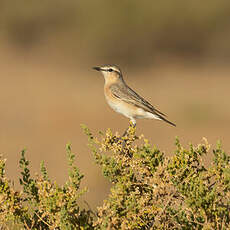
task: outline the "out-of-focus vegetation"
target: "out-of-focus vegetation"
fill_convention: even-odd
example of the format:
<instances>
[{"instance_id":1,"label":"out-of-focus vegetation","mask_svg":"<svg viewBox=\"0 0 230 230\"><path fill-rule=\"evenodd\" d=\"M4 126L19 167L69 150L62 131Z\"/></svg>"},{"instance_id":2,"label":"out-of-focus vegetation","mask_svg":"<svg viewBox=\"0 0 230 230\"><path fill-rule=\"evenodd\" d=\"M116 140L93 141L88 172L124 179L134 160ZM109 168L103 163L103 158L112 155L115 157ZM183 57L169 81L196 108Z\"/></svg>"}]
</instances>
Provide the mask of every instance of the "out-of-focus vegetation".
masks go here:
<instances>
[{"instance_id":1,"label":"out-of-focus vegetation","mask_svg":"<svg viewBox=\"0 0 230 230\"><path fill-rule=\"evenodd\" d=\"M131 124L126 135L122 137L118 134L113 134L109 129L104 136L101 132L101 140L94 137L86 126L82 126L89 139L89 143L97 164L101 166L103 175L113 183L109 196L98 209L96 215L89 209L81 209L78 204L79 197L84 193L86 189L80 189L80 184L83 176L74 164L75 157L68 144L67 151L69 162L69 179L62 187L51 180L43 163L41 165L41 175L33 179L30 174L29 162L25 157L25 151L22 151L20 162L21 174L20 183L22 187L22 191L16 191L12 183L6 176L4 159L0 158L0 225L1 229L23 228L28 229L74 229L152 229L204 229L227 230L230 226L230 157L221 148L220 143L213 151L213 162L207 167L202 160L209 152L210 147L206 142L195 147L191 144L188 149L182 147L178 139L176 141L176 149L173 157L167 157L159 149L151 146L143 136L136 136L135 129Z\"/></svg>"},{"instance_id":2,"label":"out-of-focus vegetation","mask_svg":"<svg viewBox=\"0 0 230 230\"><path fill-rule=\"evenodd\" d=\"M230 46L229 42L230 36L230 3L228 0L194 1L186 1L180 0L172 1L168 0L164 1L142 1L134 0L110 2L105 0L95 1L76 1L72 0L66 1L57 0L39 1L14 1L2 0L0 4L0 30L3 37L12 44L25 48L36 46L43 42L51 41L60 47L68 47L75 55L79 54L79 49L83 49L90 53L92 57L96 57L99 51L104 58L113 57L121 58L127 61L142 60L148 61L148 59L159 53L164 53L178 55L184 55L201 56L205 55L217 57L230 57Z\"/></svg>"}]
</instances>

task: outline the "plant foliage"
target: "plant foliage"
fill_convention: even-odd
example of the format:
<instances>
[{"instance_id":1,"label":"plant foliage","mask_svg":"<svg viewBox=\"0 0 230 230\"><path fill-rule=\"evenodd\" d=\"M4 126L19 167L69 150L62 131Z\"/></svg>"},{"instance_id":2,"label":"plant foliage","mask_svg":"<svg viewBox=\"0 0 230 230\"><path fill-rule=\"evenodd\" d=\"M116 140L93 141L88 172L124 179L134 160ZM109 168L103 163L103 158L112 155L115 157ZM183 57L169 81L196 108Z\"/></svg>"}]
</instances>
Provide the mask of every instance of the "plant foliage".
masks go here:
<instances>
[{"instance_id":1,"label":"plant foliage","mask_svg":"<svg viewBox=\"0 0 230 230\"><path fill-rule=\"evenodd\" d=\"M85 126L84 129L89 138L91 148L96 161L102 168L103 175L113 183L109 197L105 200L102 206L98 208L98 217L94 223L95 229L207 229L230 229L230 157L221 148L220 143L213 152L213 160L211 164L205 165L203 159L205 155L209 154L210 147L206 140L201 144L196 147L190 145L188 149L183 148L177 138L176 141L176 149L173 157L167 157L158 149L150 145L148 141L141 136L136 136L135 132L135 128L130 125L127 135L122 137L108 130L101 140L96 139ZM142 141L141 144L135 145L136 141Z\"/></svg>"},{"instance_id":2,"label":"plant foliage","mask_svg":"<svg viewBox=\"0 0 230 230\"><path fill-rule=\"evenodd\" d=\"M12 183L5 175L6 159L0 158L0 229L45 229L62 229L66 230L83 229L115 229L153 229L181 229L185 230L196 229L204 230L209 229L225 230L230 229L230 157L222 149L220 144L213 150L211 164L204 163L204 157L211 154L207 141L195 147L191 144L188 148L183 148L177 138L175 143L176 149L172 156L168 157L156 147L152 147L142 135L137 137L135 128L131 124L125 136L114 134L109 130L104 134L100 133L100 138L95 138L87 127L82 126L89 139L89 144L96 162L102 169L103 174L112 184L111 191L108 197L98 209L96 217L90 209L81 209L78 204L78 199L87 190L79 188L83 176L74 164L75 156L71 150L70 144L66 146L69 169L69 180L61 186L51 181L43 161L41 164L40 175L31 177L28 161L25 156L25 149L21 153L20 165L21 171L20 184L22 188L21 191L16 191Z\"/></svg>"},{"instance_id":3,"label":"plant foliage","mask_svg":"<svg viewBox=\"0 0 230 230\"><path fill-rule=\"evenodd\" d=\"M72 152L69 144L66 148L67 152L69 169L69 179L63 186L59 186L56 182L53 182L49 179L47 171L43 162L41 164L41 175L33 179L30 174L29 162L25 157L25 149L21 153L20 165L21 171L20 185L22 186L22 191L18 192L14 190L13 186L9 179L6 178L5 173L5 160L0 158L0 223L2 224L1 229L10 229L10 224L21 229L31 229L35 230L56 229L70 230L75 229L92 229L92 214L90 210L81 210L78 204L78 199L87 189L80 189L80 183L83 177L74 163L75 156Z\"/></svg>"}]
</instances>

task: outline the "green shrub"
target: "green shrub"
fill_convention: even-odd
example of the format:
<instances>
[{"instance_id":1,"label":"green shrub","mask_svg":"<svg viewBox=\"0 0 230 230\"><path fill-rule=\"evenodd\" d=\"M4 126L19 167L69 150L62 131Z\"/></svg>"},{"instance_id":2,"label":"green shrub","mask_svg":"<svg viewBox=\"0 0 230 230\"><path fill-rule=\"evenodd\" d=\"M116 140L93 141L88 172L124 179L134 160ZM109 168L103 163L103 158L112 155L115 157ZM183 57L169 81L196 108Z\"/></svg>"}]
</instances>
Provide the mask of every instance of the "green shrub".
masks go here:
<instances>
[{"instance_id":1,"label":"green shrub","mask_svg":"<svg viewBox=\"0 0 230 230\"><path fill-rule=\"evenodd\" d=\"M176 149L175 154L171 157L166 157L161 151L156 148L151 146L143 136L136 137L134 127L129 127L128 135L121 137L117 134L114 135L109 129L100 141L94 137L86 127L84 129L89 138L91 148L93 152L96 162L102 167L103 175L113 183L109 197L104 201L102 206L98 208L98 217L94 223L95 229L230 229L230 156L227 156L219 144L213 152L214 157L212 163L206 167L203 161L203 157L209 153L209 146L206 140L201 144L196 147L190 145L189 149L184 149L176 138ZM142 140L141 144L135 145L136 140Z\"/></svg>"},{"instance_id":2,"label":"green shrub","mask_svg":"<svg viewBox=\"0 0 230 230\"><path fill-rule=\"evenodd\" d=\"M36 177L35 179L31 178L29 167L29 162L25 157L25 150L23 150L21 154L20 165L22 178L20 178L20 183L22 187L22 191L18 192L14 190L12 183L5 177L5 160L0 159L0 217L1 229L10 229L9 226L11 225L20 229L23 227L25 229L62 229L66 230L75 229L92 229L92 214L90 210L81 210L77 203L78 199L87 189L80 189L80 183L84 175L82 175L74 164L75 155L71 151L70 145L66 145L69 169L69 179L63 186L59 186L57 183L53 182L49 179L47 171L43 163L41 163L41 175Z\"/></svg>"},{"instance_id":3,"label":"green shrub","mask_svg":"<svg viewBox=\"0 0 230 230\"><path fill-rule=\"evenodd\" d=\"M34 178L30 177L29 162L25 157L25 153L23 149L20 161L21 174L20 183L22 187L22 191L16 191L11 182L5 175L5 160L0 158L0 229L62 229L66 230L83 229L186 229L213 229L224 230L230 229L230 156L226 155L219 143L213 153L213 161L208 165L204 163L204 158L210 151L206 140L196 147L190 145L188 149L182 147L178 139L176 139L176 149L173 157L167 157L159 149L151 146L143 136L136 136L134 128L131 124L125 137L114 134L109 130L99 138L94 137L87 127L82 127L89 138L89 143L97 164L101 166L103 175L111 181L112 185L110 194L99 209L95 217L91 210L81 209L78 204L78 199L87 189L80 189L80 184L83 176L74 164L75 155L73 154L69 145L67 145L67 150L69 169L69 179L62 187L51 181L43 162L41 166L41 175Z\"/></svg>"}]
</instances>

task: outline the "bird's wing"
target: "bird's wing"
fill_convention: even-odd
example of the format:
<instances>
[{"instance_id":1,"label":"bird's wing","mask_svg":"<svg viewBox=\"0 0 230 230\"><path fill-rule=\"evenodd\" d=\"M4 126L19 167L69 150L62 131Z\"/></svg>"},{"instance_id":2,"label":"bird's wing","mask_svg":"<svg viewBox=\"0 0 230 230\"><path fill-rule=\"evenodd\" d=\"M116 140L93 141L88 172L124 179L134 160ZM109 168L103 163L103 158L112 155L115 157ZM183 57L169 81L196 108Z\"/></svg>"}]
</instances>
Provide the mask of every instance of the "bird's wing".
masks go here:
<instances>
[{"instance_id":1,"label":"bird's wing","mask_svg":"<svg viewBox=\"0 0 230 230\"><path fill-rule=\"evenodd\" d=\"M166 115L161 112L154 107L148 102L134 91L126 85L125 86L123 85L114 84L110 86L110 89L113 95L117 98L126 102L130 104L132 104L149 112L157 115L166 116Z\"/></svg>"}]
</instances>

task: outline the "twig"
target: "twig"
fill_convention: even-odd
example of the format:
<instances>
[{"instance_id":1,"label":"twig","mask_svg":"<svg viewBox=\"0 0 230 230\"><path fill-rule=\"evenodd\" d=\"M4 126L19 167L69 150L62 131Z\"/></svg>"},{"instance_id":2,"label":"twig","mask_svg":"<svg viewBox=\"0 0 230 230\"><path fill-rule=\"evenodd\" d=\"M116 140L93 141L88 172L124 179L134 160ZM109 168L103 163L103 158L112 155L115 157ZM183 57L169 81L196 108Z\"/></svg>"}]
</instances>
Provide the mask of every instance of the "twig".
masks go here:
<instances>
[{"instance_id":1,"label":"twig","mask_svg":"<svg viewBox=\"0 0 230 230\"><path fill-rule=\"evenodd\" d=\"M90 206L87 201L84 200L84 202L87 206L90 212L91 213L96 217L97 217L96 213L93 212Z\"/></svg>"},{"instance_id":2,"label":"twig","mask_svg":"<svg viewBox=\"0 0 230 230\"><path fill-rule=\"evenodd\" d=\"M50 227L48 228L52 228L53 227L44 220L35 212L36 216L45 224L48 226Z\"/></svg>"},{"instance_id":3,"label":"twig","mask_svg":"<svg viewBox=\"0 0 230 230\"><path fill-rule=\"evenodd\" d=\"M157 213L159 214L153 219L156 219L152 222L152 226L153 226L155 221L156 221L158 217L162 215L165 211L165 210L171 201L173 197L176 193L178 191L175 190L171 195L167 201L164 207L161 211L162 212Z\"/></svg>"},{"instance_id":4,"label":"twig","mask_svg":"<svg viewBox=\"0 0 230 230\"><path fill-rule=\"evenodd\" d=\"M27 224L25 220L24 223L24 224L27 230L31 230Z\"/></svg>"}]
</instances>

